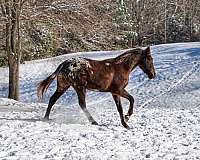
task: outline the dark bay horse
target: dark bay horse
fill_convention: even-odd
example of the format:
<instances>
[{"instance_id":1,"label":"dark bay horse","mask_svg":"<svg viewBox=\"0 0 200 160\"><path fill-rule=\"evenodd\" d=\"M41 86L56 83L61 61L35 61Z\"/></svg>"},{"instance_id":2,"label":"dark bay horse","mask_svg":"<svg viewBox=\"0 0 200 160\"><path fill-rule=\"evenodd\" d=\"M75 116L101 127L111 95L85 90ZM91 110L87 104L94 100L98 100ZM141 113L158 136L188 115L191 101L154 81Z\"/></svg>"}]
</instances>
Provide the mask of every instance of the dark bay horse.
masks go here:
<instances>
[{"instance_id":1,"label":"dark bay horse","mask_svg":"<svg viewBox=\"0 0 200 160\"><path fill-rule=\"evenodd\" d=\"M44 119L47 120L49 119L49 115L52 107L61 95L71 86L74 88L77 94L80 106L90 122L93 124L97 125L97 123L88 111L86 107L85 94L86 96L86 89L91 90L97 90L101 92L110 92L112 95L118 110L122 124L125 128L129 128L126 122L128 121L133 112L134 99L125 89L128 83L129 78L129 74L138 66L147 74L150 79L155 78L155 71L153 63L153 59L150 51L150 47L145 48L147 49L134 48L130 50L126 51L122 54L115 58L107 59L99 61L85 58L72 58L67 60L60 64L54 73L41 82L39 84L37 91L39 98L42 98L43 94L47 89L53 80L57 77L57 88L54 94L50 98L48 106ZM121 102L120 97L126 98L130 103L129 109L124 118L123 111Z\"/></svg>"}]
</instances>

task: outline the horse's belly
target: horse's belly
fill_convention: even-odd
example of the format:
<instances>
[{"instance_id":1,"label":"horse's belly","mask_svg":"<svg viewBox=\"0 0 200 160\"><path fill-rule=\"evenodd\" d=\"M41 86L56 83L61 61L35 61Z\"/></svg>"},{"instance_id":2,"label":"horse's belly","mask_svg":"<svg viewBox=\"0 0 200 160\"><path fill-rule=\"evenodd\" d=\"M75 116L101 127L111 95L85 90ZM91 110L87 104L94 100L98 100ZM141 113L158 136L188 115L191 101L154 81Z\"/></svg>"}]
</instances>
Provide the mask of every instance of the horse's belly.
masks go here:
<instances>
[{"instance_id":1,"label":"horse's belly","mask_svg":"<svg viewBox=\"0 0 200 160\"><path fill-rule=\"evenodd\" d=\"M112 82L113 76L111 75L107 77L105 77L97 78L89 80L87 84L87 89L91 90L106 91L109 89Z\"/></svg>"}]
</instances>

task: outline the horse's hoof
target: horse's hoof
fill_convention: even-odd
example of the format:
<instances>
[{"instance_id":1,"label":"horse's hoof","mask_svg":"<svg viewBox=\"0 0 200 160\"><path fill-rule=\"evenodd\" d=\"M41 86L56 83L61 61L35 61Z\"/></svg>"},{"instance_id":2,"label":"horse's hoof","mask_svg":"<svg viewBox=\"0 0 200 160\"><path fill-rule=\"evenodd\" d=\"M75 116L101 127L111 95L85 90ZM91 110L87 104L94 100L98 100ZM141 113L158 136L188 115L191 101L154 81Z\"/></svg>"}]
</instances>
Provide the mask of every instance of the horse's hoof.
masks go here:
<instances>
[{"instance_id":1,"label":"horse's hoof","mask_svg":"<svg viewBox=\"0 0 200 160\"><path fill-rule=\"evenodd\" d=\"M122 124L126 129L130 129L130 127L125 123L126 124Z\"/></svg>"},{"instance_id":2,"label":"horse's hoof","mask_svg":"<svg viewBox=\"0 0 200 160\"><path fill-rule=\"evenodd\" d=\"M98 125L99 124L95 121L90 124L94 125Z\"/></svg>"},{"instance_id":3,"label":"horse's hoof","mask_svg":"<svg viewBox=\"0 0 200 160\"><path fill-rule=\"evenodd\" d=\"M128 122L128 121L130 117L131 116L125 115L125 117L124 117L126 122Z\"/></svg>"},{"instance_id":4,"label":"horse's hoof","mask_svg":"<svg viewBox=\"0 0 200 160\"><path fill-rule=\"evenodd\" d=\"M49 121L49 117L45 117L44 116L43 121Z\"/></svg>"},{"instance_id":5,"label":"horse's hoof","mask_svg":"<svg viewBox=\"0 0 200 160\"><path fill-rule=\"evenodd\" d=\"M131 128L127 125L123 127L125 127L125 128L129 130Z\"/></svg>"}]
</instances>

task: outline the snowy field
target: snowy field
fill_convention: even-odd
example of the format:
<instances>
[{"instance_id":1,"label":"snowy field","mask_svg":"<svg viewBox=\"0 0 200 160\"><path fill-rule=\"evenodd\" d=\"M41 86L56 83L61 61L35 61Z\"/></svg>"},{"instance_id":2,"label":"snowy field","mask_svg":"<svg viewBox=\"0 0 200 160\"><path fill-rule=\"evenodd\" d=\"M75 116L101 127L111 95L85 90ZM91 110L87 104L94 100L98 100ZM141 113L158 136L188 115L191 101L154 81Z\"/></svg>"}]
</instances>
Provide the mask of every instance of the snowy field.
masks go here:
<instances>
[{"instance_id":1,"label":"snowy field","mask_svg":"<svg viewBox=\"0 0 200 160\"><path fill-rule=\"evenodd\" d=\"M103 59L117 56L122 51L110 52L102 52L80 53L69 55L60 56L56 58L27 62L20 67L20 103L13 100L6 99L8 90L8 68L0 68L0 100L0 159L9 160L40 160L44 159L57 160L74 160L78 159L89 160L140 160L145 159L168 160L172 160L200 159L200 43L179 43L154 46L151 47L157 74L157 78L153 80L149 80L138 67L130 76L130 80L127 89L135 98L135 103L134 114L130 119L128 124L131 128L129 131L121 126L120 119L115 105L110 94L91 91L87 93L87 101L88 109L100 125L96 126L90 125L85 116L78 105L76 95L72 88L71 88L60 98L50 114L50 121L46 122L42 121L50 95L54 92L56 83L54 82L47 91L44 101L39 103L36 96L36 89L37 83L53 72L58 65L67 58L75 56L81 56L96 59ZM128 107L128 102L123 100L124 111L126 112Z\"/></svg>"}]
</instances>

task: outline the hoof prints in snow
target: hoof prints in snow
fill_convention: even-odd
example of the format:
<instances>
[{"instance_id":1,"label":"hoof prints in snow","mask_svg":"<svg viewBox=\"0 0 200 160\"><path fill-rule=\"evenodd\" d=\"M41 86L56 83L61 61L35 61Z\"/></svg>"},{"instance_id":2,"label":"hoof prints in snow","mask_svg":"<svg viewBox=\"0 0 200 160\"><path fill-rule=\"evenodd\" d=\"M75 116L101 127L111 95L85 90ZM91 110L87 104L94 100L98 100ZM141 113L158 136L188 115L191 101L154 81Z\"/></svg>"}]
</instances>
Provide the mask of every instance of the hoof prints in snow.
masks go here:
<instances>
[{"instance_id":1,"label":"hoof prints in snow","mask_svg":"<svg viewBox=\"0 0 200 160\"><path fill-rule=\"evenodd\" d=\"M51 113L49 122L45 122L41 121L44 115L47 105L45 104L26 104L6 99L0 99L0 159L71 159L103 159L128 159L132 160L151 159L165 160L176 159L199 159L200 147L200 102L199 98L200 92L200 69L198 65L193 63L200 61L199 51L197 54L191 54L192 48L200 51L199 47L200 43L184 43L180 44L169 44L156 46L152 46L152 51L156 66L157 78L150 81L139 69L134 73L130 75L130 82L126 89L134 96L135 100L134 114L127 124L132 128L128 131L121 126L120 119L116 108L111 96L107 94L98 92L88 92L87 99L88 108L100 126L94 126L90 125L78 105L77 99L71 90L56 103L64 105L55 105ZM49 74L63 61L70 57L75 57L75 55L65 55L54 59L35 61L27 63L21 66L21 100L28 102L37 102L36 95L36 87L37 83ZM82 55L83 57L98 58L102 59L116 56L115 54L105 53L102 52L97 54L94 53ZM9 77L7 76L1 76L0 85L0 96L5 96L7 93L6 87L7 79L2 77ZM45 102L48 103L49 97L54 92L55 82L51 87ZM123 104L124 113L126 113L128 108L129 103L125 100ZM150 99L155 98L143 108L139 107ZM1 75L7 75L6 69L1 69ZM32 71L30 76L30 69Z\"/></svg>"},{"instance_id":2,"label":"hoof prints in snow","mask_svg":"<svg viewBox=\"0 0 200 160\"><path fill-rule=\"evenodd\" d=\"M23 121L23 117L37 117L40 112L43 112L43 108L36 104L31 106L35 108L35 112L30 112L16 111L11 120L4 119L5 112L0 112L1 119L0 122L0 142L1 146L0 157L2 159L60 159L64 158L73 159L134 159L148 158L153 159L191 159L189 158L197 159L200 151L200 124L200 111L198 108L194 109L184 109L180 110L176 109L141 109L135 116L131 118L129 124L131 128L129 131L119 125L93 126L87 123L83 125L79 124L71 124L55 123L56 119L52 119L50 122L36 121ZM59 119L58 113L54 113L54 118ZM13 111L6 113L12 115ZM13 107L18 107L16 102ZM3 101L1 98L1 105L3 105ZM28 105L26 103L24 107L25 109Z\"/></svg>"}]
</instances>

